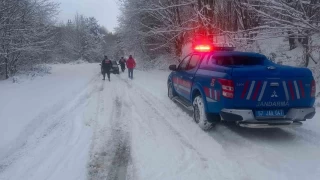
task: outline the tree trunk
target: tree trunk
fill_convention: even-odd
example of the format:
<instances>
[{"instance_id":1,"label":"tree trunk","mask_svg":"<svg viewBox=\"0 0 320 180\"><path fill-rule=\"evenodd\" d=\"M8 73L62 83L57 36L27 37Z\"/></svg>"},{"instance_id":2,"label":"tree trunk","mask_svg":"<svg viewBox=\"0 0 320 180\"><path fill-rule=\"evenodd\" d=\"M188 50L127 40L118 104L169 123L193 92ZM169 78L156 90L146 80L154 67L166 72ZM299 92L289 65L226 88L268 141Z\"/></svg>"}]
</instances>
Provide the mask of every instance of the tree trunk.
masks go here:
<instances>
[{"instance_id":1,"label":"tree trunk","mask_svg":"<svg viewBox=\"0 0 320 180\"><path fill-rule=\"evenodd\" d=\"M292 49L296 48L295 41L295 35L294 37L293 32L289 31L288 33L289 39L289 44L290 50L294 50Z\"/></svg>"},{"instance_id":2,"label":"tree trunk","mask_svg":"<svg viewBox=\"0 0 320 180\"><path fill-rule=\"evenodd\" d=\"M7 80L9 78L8 67L8 57L5 57L5 74Z\"/></svg>"},{"instance_id":3,"label":"tree trunk","mask_svg":"<svg viewBox=\"0 0 320 180\"><path fill-rule=\"evenodd\" d=\"M304 39L304 40L303 44L305 48L306 55L305 59L306 57L305 62L305 67L308 67L309 65L310 58L309 55L309 36L306 36Z\"/></svg>"},{"instance_id":4,"label":"tree trunk","mask_svg":"<svg viewBox=\"0 0 320 180\"><path fill-rule=\"evenodd\" d=\"M178 55L178 57L182 55L182 51L183 43L184 40L182 36L181 36L177 38L176 37L175 44L175 53L177 57Z\"/></svg>"}]
</instances>

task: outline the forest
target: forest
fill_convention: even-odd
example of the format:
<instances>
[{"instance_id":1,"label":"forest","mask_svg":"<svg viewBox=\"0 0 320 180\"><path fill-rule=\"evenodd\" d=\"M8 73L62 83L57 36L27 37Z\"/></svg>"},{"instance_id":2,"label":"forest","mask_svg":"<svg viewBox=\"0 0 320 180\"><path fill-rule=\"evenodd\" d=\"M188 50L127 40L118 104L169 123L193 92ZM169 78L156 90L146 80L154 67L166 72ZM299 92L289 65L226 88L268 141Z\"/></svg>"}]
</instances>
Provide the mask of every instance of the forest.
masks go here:
<instances>
[{"instance_id":1,"label":"forest","mask_svg":"<svg viewBox=\"0 0 320 180\"><path fill-rule=\"evenodd\" d=\"M18 72L31 69L36 65L40 64L73 62L80 59L90 62L99 62L104 54L116 60L121 57L132 53L143 61L153 62L161 56L167 55L173 58L182 56L183 46L199 40L206 39L213 43L231 44L241 51L247 51L259 40L282 37L287 39L289 51L302 46L304 55L298 63L307 68L311 61L317 63L320 52L319 36L320 32L320 0L119 0L121 14L118 19L120 25L113 31L107 30L93 17L87 17L77 13L74 18L62 23L55 18L59 11L59 5L49 0L0 0L0 76L8 78Z\"/></svg>"}]
</instances>

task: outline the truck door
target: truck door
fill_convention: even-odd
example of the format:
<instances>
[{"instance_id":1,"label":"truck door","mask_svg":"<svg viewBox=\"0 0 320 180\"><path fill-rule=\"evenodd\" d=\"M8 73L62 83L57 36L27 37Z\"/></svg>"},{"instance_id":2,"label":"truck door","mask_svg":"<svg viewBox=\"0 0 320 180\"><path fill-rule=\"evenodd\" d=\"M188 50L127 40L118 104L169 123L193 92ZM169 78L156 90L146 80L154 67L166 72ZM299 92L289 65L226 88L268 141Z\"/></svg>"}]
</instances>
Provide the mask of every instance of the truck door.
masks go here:
<instances>
[{"instance_id":1,"label":"truck door","mask_svg":"<svg viewBox=\"0 0 320 180\"><path fill-rule=\"evenodd\" d=\"M187 92L183 85L183 78L184 72L187 68L191 57L191 55L189 55L183 59L179 65L177 71L173 73L173 85L175 90L178 94L178 95L182 97L186 97L185 93L186 94L189 94L189 92Z\"/></svg>"},{"instance_id":2,"label":"truck door","mask_svg":"<svg viewBox=\"0 0 320 180\"><path fill-rule=\"evenodd\" d=\"M199 63L201 58L201 55L199 54L193 54L187 67L185 71L184 72L183 76L184 86L186 89L188 93L184 94L186 95L185 98L191 102L191 92L195 75Z\"/></svg>"},{"instance_id":3,"label":"truck door","mask_svg":"<svg viewBox=\"0 0 320 180\"><path fill-rule=\"evenodd\" d=\"M190 101L191 94L191 90L193 83L194 76L197 69L198 68L196 68L200 60L201 56L200 54L193 54L193 55L186 59L185 58L186 61L181 63L177 72L177 81L176 86L179 91L179 95L189 101Z\"/></svg>"}]
</instances>

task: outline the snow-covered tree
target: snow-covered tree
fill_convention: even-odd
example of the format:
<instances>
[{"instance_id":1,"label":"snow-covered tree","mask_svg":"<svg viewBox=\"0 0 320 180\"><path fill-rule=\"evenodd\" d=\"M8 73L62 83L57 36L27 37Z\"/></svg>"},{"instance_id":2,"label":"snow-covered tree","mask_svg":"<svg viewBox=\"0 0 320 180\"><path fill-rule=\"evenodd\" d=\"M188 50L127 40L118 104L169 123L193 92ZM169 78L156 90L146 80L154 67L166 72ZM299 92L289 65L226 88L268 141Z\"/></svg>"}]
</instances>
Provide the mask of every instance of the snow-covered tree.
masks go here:
<instances>
[{"instance_id":1,"label":"snow-covered tree","mask_svg":"<svg viewBox=\"0 0 320 180\"><path fill-rule=\"evenodd\" d=\"M297 43L301 43L305 48L306 53L305 66L308 67L310 58L312 58L311 53L312 40L311 37L316 34L320 32L320 0L251 0L245 3L245 7L257 13L263 23L256 30L263 30L265 34L261 34L267 37L282 34L289 37L290 49L294 49Z\"/></svg>"},{"instance_id":2,"label":"snow-covered tree","mask_svg":"<svg viewBox=\"0 0 320 180\"><path fill-rule=\"evenodd\" d=\"M36 63L45 56L50 49L50 45L52 44L53 30L53 24L52 17L56 14L57 5L47 0L0 0L0 45L1 43L0 52L0 72L5 73L6 79L11 74L22 68Z\"/></svg>"},{"instance_id":3,"label":"snow-covered tree","mask_svg":"<svg viewBox=\"0 0 320 180\"><path fill-rule=\"evenodd\" d=\"M123 2L122 11L123 13L120 19L120 27L118 32L121 38L124 42L124 47L129 51L139 52L153 58L155 54L167 53L171 53L179 55L181 52L181 48L185 40L185 33L196 28L193 23L197 18L193 7L191 5L196 1L186 0L162 1L151 0L147 2L144 0L128 0Z\"/></svg>"},{"instance_id":4,"label":"snow-covered tree","mask_svg":"<svg viewBox=\"0 0 320 180\"><path fill-rule=\"evenodd\" d=\"M144 0L124 0L122 3L122 15L120 18L120 26L117 32L119 33L121 38L124 43L124 47L128 49L133 48L136 52L140 52L151 57L158 54L167 53L171 53L178 56L181 55L183 45L197 39L194 37L206 38L212 41L218 35L227 32L234 32L240 30L244 30L253 28L259 25L258 21L258 17L254 11L244 8L243 0L175 0L171 1L165 0L152 0L147 2Z\"/></svg>"},{"instance_id":5,"label":"snow-covered tree","mask_svg":"<svg viewBox=\"0 0 320 180\"><path fill-rule=\"evenodd\" d=\"M259 38L285 37L289 39L291 49L295 48L297 43L301 44L305 47L306 55L305 66L308 66L310 58L315 59L311 57L312 41L311 37L320 31L320 0L169 0L122 0L121 8L122 14L119 19L120 25L117 31L121 40L122 46L126 51L131 51L146 56L146 59L152 59L162 54L167 53L179 56L184 45L198 39L206 39L210 41L215 41L215 38L223 36L236 44L241 44L241 46L254 43Z\"/></svg>"},{"instance_id":6,"label":"snow-covered tree","mask_svg":"<svg viewBox=\"0 0 320 180\"><path fill-rule=\"evenodd\" d=\"M93 17L88 18L82 15L77 14L72 22L70 19L66 24L61 24L56 28L55 45L55 51L52 55L52 61L68 62L76 60L81 59L91 62L96 62L100 60L103 56L104 50L103 43L104 45L104 35L102 30L101 32L102 27L99 25L97 20Z\"/></svg>"}]
</instances>

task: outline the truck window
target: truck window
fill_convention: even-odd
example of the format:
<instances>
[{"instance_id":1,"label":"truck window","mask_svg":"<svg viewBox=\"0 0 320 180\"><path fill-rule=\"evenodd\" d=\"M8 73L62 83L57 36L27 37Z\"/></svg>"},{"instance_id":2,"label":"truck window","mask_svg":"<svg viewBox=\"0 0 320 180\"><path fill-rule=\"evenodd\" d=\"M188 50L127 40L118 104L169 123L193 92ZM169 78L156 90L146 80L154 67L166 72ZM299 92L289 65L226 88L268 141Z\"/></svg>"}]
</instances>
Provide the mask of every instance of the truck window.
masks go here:
<instances>
[{"instance_id":1,"label":"truck window","mask_svg":"<svg viewBox=\"0 0 320 180\"><path fill-rule=\"evenodd\" d=\"M190 62L187 69L185 70L191 70L195 68L200 60L201 56L197 54L196 54L192 56L190 60Z\"/></svg>"},{"instance_id":2,"label":"truck window","mask_svg":"<svg viewBox=\"0 0 320 180\"><path fill-rule=\"evenodd\" d=\"M190 57L190 55L186 57L181 61L181 62L178 67L178 70L186 70L190 60L191 55Z\"/></svg>"},{"instance_id":3,"label":"truck window","mask_svg":"<svg viewBox=\"0 0 320 180\"><path fill-rule=\"evenodd\" d=\"M259 65L263 65L264 63L265 58L263 57L244 56L240 56L212 56L208 63L208 65L212 65L229 66L246 66Z\"/></svg>"}]
</instances>

